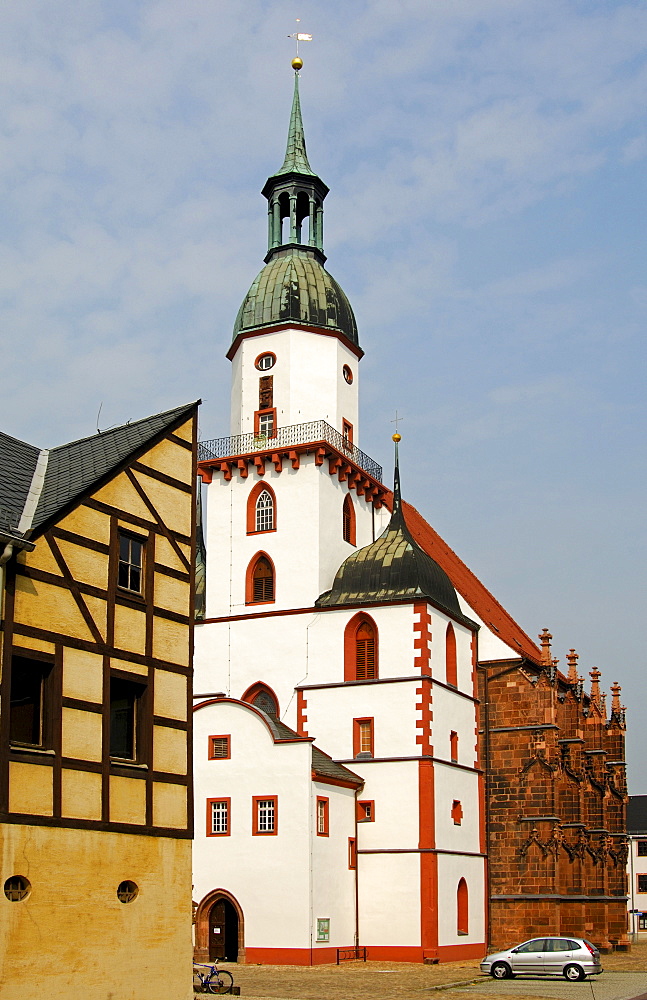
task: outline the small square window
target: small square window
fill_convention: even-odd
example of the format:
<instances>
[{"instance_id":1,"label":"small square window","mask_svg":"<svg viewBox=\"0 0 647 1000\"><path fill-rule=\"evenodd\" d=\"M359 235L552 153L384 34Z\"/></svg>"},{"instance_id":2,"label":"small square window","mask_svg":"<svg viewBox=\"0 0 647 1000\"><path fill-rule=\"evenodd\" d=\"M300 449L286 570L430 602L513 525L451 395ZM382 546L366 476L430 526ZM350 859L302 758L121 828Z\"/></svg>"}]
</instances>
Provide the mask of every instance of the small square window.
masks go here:
<instances>
[{"instance_id":1,"label":"small square window","mask_svg":"<svg viewBox=\"0 0 647 1000\"><path fill-rule=\"evenodd\" d=\"M317 918L317 942L329 942L330 938L330 918Z\"/></svg>"},{"instance_id":2,"label":"small square window","mask_svg":"<svg viewBox=\"0 0 647 1000\"><path fill-rule=\"evenodd\" d=\"M231 798L221 798L219 799L207 799L207 836L226 836L230 835L230 822Z\"/></svg>"},{"instance_id":3,"label":"small square window","mask_svg":"<svg viewBox=\"0 0 647 1000\"><path fill-rule=\"evenodd\" d=\"M375 818L375 809L373 800L365 800L363 801L358 801L357 806L357 814L358 822L373 822Z\"/></svg>"},{"instance_id":4,"label":"small square window","mask_svg":"<svg viewBox=\"0 0 647 1000\"><path fill-rule=\"evenodd\" d=\"M637 874L637 892L642 893L647 893L647 874Z\"/></svg>"},{"instance_id":5,"label":"small square window","mask_svg":"<svg viewBox=\"0 0 647 1000\"><path fill-rule=\"evenodd\" d=\"M209 753L208 755L210 760L223 759L230 759L230 736L226 735L214 736L209 736Z\"/></svg>"},{"instance_id":6,"label":"small square window","mask_svg":"<svg viewBox=\"0 0 647 1000\"><path fill-rule=\"evenodd\" d=\"M119 537L119 553L117 582L119 588L139 595L143 594L143 560L144 544L142 540L120 532Z\"/></svg>"},{"instance_id":7,"label":"small square window","mask_svg":"<svg viewBox=\"0 0 647 1000\"><path fill-rule=\"evenodd\" d=\"M638 840L637 843L637 856L642 857L647 857L647 840Z\"/></svg>"},{"instance_id":8,"label":"small square window","mask_svg":"<svg viewBox=\"0 0 647 1000\"><path fill-rule=\"evenodd\" d=\"M110 757L133 762L140 761L142 750L141 727L142 702L145 691L145 685L116 677L110 679Z\"/></svg>"}]
</instances>

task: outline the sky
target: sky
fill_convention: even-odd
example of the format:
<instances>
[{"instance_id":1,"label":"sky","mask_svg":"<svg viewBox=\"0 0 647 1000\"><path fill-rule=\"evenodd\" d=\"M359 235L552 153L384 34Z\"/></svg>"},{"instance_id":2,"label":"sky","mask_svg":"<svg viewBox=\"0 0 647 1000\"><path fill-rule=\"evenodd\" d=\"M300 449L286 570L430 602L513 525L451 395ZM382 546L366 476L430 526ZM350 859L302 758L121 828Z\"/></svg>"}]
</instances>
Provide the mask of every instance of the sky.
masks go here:
<instances>
[{"instance_id":1,"label":"sky","mask_svg":"<svg viewBox=\"0 0 647 1000\"><path fill-rule=\"evenodd\" d=\"M293 83L291 34L298 28L315 36L302 46L301 98L310 164L328 185L324 237L327 265L354 305L364 357L360 367L361 422L356 442L391 474L394 411L402 415L401 474L405 494L532 637L548 626L560 667L573 646L584 678L597 665L606 689L617 679L627 708L629 792L647 794L645 606L645 375L647 184L647 0L180 0L5 0L0 5L0 305L3 379L0 428L17 437L46 448L201 397L201 437L225 436L229 430L230 365L225 357L236 312L266 253L266 204L259 189L283 161Z\"/></svg>"}]
</instances>

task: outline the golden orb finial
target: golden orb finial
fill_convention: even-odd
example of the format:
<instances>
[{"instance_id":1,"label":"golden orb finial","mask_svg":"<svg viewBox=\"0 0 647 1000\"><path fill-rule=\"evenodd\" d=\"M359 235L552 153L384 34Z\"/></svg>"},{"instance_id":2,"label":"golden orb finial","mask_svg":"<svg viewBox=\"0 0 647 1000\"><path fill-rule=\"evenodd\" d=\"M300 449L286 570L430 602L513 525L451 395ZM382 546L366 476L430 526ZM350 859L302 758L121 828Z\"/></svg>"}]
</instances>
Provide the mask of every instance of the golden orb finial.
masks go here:
<instances>
[{"instance_id":1,"label":"golden orb finial","mask_svg":"<svg viewBox=\"0 0 647 1000\"><path fill-rule=\"evenodd\" d=\"M295 56L292 60L291 65L295 72L299 72L303 66L303 60L299 56Z\"/></svg>"},{"instance_id":2,"label":"golden orb finial","mask_svg":"<svg viewBox=\"0 0 647 1000\"><path fill-rule=\"evenodd\" d=\"M401 435L398 433L396 433L392 435L392 440L396 443L397 443L401 441Z\"/></svg>"}]
</instances>

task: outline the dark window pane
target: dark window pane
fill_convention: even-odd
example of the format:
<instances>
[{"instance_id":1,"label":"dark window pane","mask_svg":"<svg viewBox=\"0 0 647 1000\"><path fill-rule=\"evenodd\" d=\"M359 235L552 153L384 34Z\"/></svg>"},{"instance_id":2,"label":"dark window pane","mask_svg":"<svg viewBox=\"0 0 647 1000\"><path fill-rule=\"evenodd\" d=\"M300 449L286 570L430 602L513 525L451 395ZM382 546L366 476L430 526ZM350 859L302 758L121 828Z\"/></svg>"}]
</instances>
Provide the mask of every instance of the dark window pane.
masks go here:
<instances>
[{"instance_id":1,"label":"dark window pane","mask_svg":"<svg viewBox=\"0 0 647 1000\"><path fill-rule=\"evenodd\" d=\"M10 741L39 746L43 745L43 726L44 684L51 667L43 662L17 656L12 658L10 700Z\"/></svg>"},{"instance_id":2,"label":"dark window pane","mask_svg":"<svg viewBox=\"0 0 647 1000\"><path fill-rule=\"evenodd\" d=\"M137 712L140 699L144 689L141 685L118 679L112 678L110 688L110 756L128 760L135 760L137 756Z\"/></svg>"},{"instance_id":3,"label":"dark window pane","mask_svg":"<svg viewBox=\"0 0 647 1000\"><path fill-rule=\"evenodd\" d=\"M143 542L126 535L120 534L119 539L119 557L117 579L118 587L142 594L142 588Z\"/></svg>"},{"instance_id":4,"label":"dark window pane","mask_svg":"<svg viewBox=\"0 0 647 1000\"><path fill-rule=\"evenodd\" d=\"M647 840L637 841L637 855L643 857L647 857Z\"/></svg>"}]
</instances>

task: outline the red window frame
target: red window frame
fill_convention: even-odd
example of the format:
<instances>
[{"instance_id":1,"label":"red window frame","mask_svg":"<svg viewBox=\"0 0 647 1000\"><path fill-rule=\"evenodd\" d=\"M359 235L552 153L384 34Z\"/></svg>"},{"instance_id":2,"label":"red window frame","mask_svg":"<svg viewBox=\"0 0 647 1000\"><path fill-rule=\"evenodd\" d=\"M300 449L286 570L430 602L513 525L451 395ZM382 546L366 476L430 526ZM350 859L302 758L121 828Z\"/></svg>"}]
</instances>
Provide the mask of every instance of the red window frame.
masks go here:
<instances>
[{"instance_id":1,"label":"red window frame","mask_svg":"<svg viewBox=\"0 0 647 1000\"><path fill-rule=\"evenodd\" d=\"M252 796L252 835L257 836L275 836L278 832L278 796L274 795L265 795L261 796ZM269 830L263 830L259 829L259 804L262 802L273 802L273 829Z\"/></svg>"},{"instance_id":2,"label":"red window frame","mask_svg":"<svg viewBox=\"0 0 647 1000\"><path fill-rule=\"evenodd\" d=\"M267 604L276 602L276 573L273 561L266 552L260 551L253 556L248 565L246 576L246 605L256 605ZM257 564L261 559L265 559L270 566L272 572L271 576L272 582L272 597L264 600L254 600L254 574Z\"/></svg>"},{"instance_id":3,"label":"red window frame","mask_svg":"<svg viewBox=\"0 0 647 1000\"><path fill-rule=\"evenodd\" d=\"M348 866L349 870L355 870L357 867L357 845L356 838L348 838Z\"/></svg>"},{"instance_id":4,"label":"red window frame","mask_svg":"<svg viewBox=\"0 0 647 1000\"><path fill-rule=\"evenodd\" d=\"M454 629L451 622L447 625L446 638L446 683L454 687L458 687L457 670L457 659L456 638Z\"/></svg>"},{"instance_id":5,"label":"red window frame","mask_svg":"<svg viewBox=\"0 0 647 1000\"><path fill-rule=\"evenodd\" d=\"M230 734L223 734L221 735L210 735L208 738L208 760L222 760L231 758L231 738ZM226 747L227 751L226 754L221 755L221 754L216 755L213 751L214 747L214 742L212 742L218 740L226 740Z\"/></svg>"},{"instance_id":6,"label":"red window frame","mask_svg":"<svg viewBox=\"0 0 647 1000\"><path fill-rule=\"evenodd\" d=\"M317 796L316 803L316 832L318 836L329 836L329 797ZM320 815L323 820L323 829L320 829Z\"/></svg>"},{"instance_id":7,"label":"red window frame","mask_svg":"<svg viewBox=\"0 0 647 1000\"><path fill-rule=\"evenodd\" d=\"M277 505L275 492L269 484L260 480L252 489L248 497L246 515L246 534L263 534L273 532L277 530ZM265 491L270 495L273 505L273 528L257 530L256 526L256 506L259 495Z\"/></svg>"},{"instance_id":8,"label":"red window frame","mask_svg":"<svg viewBox=\"0 0 647 1000\"><path fill-rule=\"evenodd\" d=\"M376 622L366 612L359 612L350 619L345 628L344 635L344 681L367 680L373 680L379 678L379 632ZM358 678L358 641L357 637L359 629L365 624L369 625L373 632L373 654L371 676Z\"/></svg>"},{"instance_id":9,"label":"red window frame","mask_svg":"<svg viewBox=\"0 0 647 1000\"><path fill-rule=\"evenodd\" d=\"M454 825L461 825L463 816L463 812L462 807L460 800L453 800L451 812L452 820L453 818Z\"/></svg>"},{"instance_id":10,"label":"red window frame","mask_svg":"<svg viewBox=\"0 0 647 1000\"><path fill-rule=\"evenodd\" d=\"M354 507L350 494L346 494L343 502L342 517L342 536L344 541L354 546L356 545L356 519Z\"/></svg>"},{"instance_id":11,"label":"red window frame","mask_svg":"<svg viewBox=\"0 0 647 1000\"><path fill-rule=\"evenodd\" d=\"M220 796L206 799L206 833L207 837L217 837L230 836L231 832L231 797ZM222 802L227 804L227 831L222 831L214 832L212 828L212 805L217 802Z\"/></svg>"},{"instance_id":12,"label":"red window frame","mask_svg":"<svg viewBox=\"0 0 647 1000\"><path fill-rule=\"evenodd\" d=\"M260 437L260 420L261 416L272 415L272 430L268 437L269 441L277 436L277 424L276 407L256 410L254 413L254 437Z\"/></svg>"},{"instance_id":13,"label":"red window frame","mask_svg":"<svg viewBox=\"0 0 647 1000\"><path fill-rule=\"evenodd\" d=\"M342 418L342 435L345 444L352 446L353 444L353 425L346 419Z\"/></svg>"},{"instance_id":14,"label":"red window frame","mask_svg":"<svg viewBox=\"0 0 647 1000\"><path fill-rule=\"evenodd\" d=\"M375 805L374 800L361 800L357 802L357 822L374 822L375 818Z\"/></svg>"},{"instance_id":15,"label":"red window frame","mask_svg":"<svg viewBox=\"0 0 647 1000\"><path fill-rule=\"evenodd\" d=\"M360 753L367 752L374 757L374 717L353 719L353 756L357 757ZM362 744L366 742L362 737L368 732L368 741L370 749L366 750Z\"/></svg>"},{"instance_id":16,"label":"red window frame","mask_svg":"<svg viewBox=\"0 0 647 1000\"><path fill-rule=\"evenodd\" d=\"M458 734L454 731L450 731L450 759L452 763L458 763Z\"/></svg>"}]
</instances>

